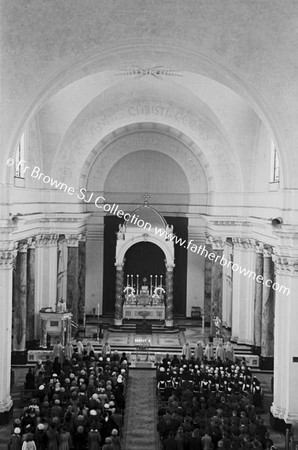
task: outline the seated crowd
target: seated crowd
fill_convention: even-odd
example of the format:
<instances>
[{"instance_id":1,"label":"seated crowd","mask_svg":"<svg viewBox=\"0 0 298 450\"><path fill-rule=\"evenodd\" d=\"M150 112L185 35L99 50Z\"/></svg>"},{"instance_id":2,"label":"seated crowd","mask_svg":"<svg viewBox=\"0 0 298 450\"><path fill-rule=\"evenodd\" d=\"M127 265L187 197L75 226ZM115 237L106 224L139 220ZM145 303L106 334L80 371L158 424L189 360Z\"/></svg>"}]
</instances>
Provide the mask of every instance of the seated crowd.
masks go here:
<instances>
[{"instance_id":1,"label":"seated crowd","mask_svg":"<svg viewBox=\"0 0 298 450\"><path fill-rule=\"evenodd\" d=\"M193 356L188 343L183 349L182 358L167 355L157 367L157 392L159 397L158 428L163 450L173 450L248 449L266 449L275 448L262 419L259 414L262 410L262 393L259 380L251 372L244 359L235 361L230 342L227 346L228 353L222 345L214 351L210 342L205 349L198 343Z\"/></svg>"},{"instance_id":2,"label":"seated crowd","mask_svg":"<svg viewBox=\"0 0 298 450\"><path fill-rule=\"evenodd\" d=\"M86 449L97 450L121 450L122 430L123 419L125 408L125 394L128 375L128 365L126 354L119 355L116 351L111 354L109 345L105 345L101 353L96 355L91 344L83 346L80 340L74 349L70 343L62 354L62 347L59 343L54 346L52 361L49 355L44 365L40 360L34 369L30 369L26 376L25 389L32 389L32 398L28 405L24 408L22 416L14 421L12 432L8 445L8 449L15 450L35 450L66 450L73 449L82 450Z\"/></svg>"}]
</instances>

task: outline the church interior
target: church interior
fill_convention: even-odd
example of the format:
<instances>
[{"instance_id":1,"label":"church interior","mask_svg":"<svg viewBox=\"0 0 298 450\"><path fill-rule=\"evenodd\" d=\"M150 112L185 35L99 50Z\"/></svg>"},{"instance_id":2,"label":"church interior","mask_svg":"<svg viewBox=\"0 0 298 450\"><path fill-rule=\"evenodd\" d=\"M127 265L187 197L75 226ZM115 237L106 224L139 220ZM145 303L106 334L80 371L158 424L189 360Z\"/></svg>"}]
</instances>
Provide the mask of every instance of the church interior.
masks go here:
<instances>
[{"instance_id":1,"label":"church interior","mask_svg":"<svg viewBox=\"0 0 298 450\"><path fill-rule=\"evenodd\" d=\"M296 1L200 0L137 0L63 0L1 1L1 88L0 295L0 431L14 420L18 409L12 395L18 371L22 371L22 385L27 370L51 357L57 345L76 347L79 340L107 358L105 345L110 346L108 357L115 352L124 353L129 369L114 356L121 377L114 385L135 382L141 396L158 390L151 406L160 412L166 395L160 386L174 355L187 357L186 370L192 377L197 341L203 346L205 363L211 367L221 350L232 344L237 364L244 365L243 378L266 375L272 379L272 397L264 412L270 427L294 441L298 420L298 302L297 298L298 282L298 113L297 32L298 6ZM156 438L157 416L150 435L155 442L135 446L134 423L128 409L138 408L128 393L123 430L116 427L124 450L170 449L171 432ZM209 448L221 448L221 442L230 439L224 432ZM267 446L243 447L239 440L237 445L223 444L224 448L272 448ZM147 370L146 383L135 377ZM198 396L204 397L202 377ZM88 436L95 439L96 431L90 428ZM192 423L192 439L196 440L196 428Z\"/></svg>"}]
</instances>

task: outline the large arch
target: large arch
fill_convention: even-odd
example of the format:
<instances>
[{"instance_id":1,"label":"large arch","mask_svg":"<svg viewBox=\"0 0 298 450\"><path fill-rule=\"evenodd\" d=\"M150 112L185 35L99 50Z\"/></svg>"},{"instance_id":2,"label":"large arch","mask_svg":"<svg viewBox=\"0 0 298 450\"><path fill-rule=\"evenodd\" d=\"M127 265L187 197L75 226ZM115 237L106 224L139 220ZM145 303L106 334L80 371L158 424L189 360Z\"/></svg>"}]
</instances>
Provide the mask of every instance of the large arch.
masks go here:
<instances>
[{"instance_id":1,"label":"large arch","mask_svg":"<svg viewBox=\"0 0 298 450\"><path fill-rule=\"evenodd\" d=\"M280 137L282 133L274 112L265 102L258 92L254 92L253 88L245 83L238 74L218 61L198 52L182 47L157 43L158 45L140 43L136 44L127 44L104 51L91 53L83 58L80 58L66 69L53 77L51 81L33 98L22 118L16 125L14 133L10 140L7 156L12 156L22 131L26 123L50 97L64 87L91 74L101 71L109 70L112 77L123 64L127 65L127 61L131 60L131 54L141 65L145 54L153 50L156 57L157 62L174 67L178 71L202 74L221 83L235 91L251 105L267 126L271 130L280 152L284 174L283 178L286 179L288 174L287 160L283 141Z\"/></svg>"}]
</instances>

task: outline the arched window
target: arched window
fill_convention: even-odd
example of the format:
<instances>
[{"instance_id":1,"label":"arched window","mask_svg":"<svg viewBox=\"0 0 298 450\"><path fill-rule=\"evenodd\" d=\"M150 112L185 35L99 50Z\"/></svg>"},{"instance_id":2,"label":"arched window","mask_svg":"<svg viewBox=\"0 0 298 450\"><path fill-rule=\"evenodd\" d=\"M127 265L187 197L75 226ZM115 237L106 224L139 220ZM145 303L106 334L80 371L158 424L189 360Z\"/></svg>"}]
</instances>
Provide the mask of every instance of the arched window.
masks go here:
<instances>
[{"instance_id":1,"label":"arched window","mask_svg":"<svg viewBox=\"0 0 298 450\"><path fill-rule=\"evenodd\" d=\"M273 183L279 183L280 179L280 165L279 161L278 154L276 147L273 141L272 140L271 147L271 158L270 177L270 182Z\"/></svg>"},{"instance_id":2,"label":"arched window","mask_svg":"<svg viewBox=\"0 0 298 450\"><path fill-rule=\"evenodd\" d=\"M15 158L15 178L24 178L24 174L25 148L25 133L23 133L21 137L20 141L17 147Z\"/></svg>"}]
</instances>

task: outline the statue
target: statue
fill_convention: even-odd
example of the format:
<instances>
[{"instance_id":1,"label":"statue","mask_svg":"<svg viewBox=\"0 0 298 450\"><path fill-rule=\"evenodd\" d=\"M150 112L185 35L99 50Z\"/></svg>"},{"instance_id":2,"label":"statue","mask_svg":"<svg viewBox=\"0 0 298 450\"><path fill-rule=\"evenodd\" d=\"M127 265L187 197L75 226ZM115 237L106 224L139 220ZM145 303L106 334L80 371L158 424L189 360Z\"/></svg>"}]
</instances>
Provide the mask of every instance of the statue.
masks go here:
<instances>
[{"instance_id":1,"label":"statue","mask_svg":"<svg viewBox=\"0 0 298 450\"><path fill-rule=\"evenodd\" d=\"M121 224L119 224L117 235L117 239L123 239L124 241L125 237L125 226Z\"/></svg>"}]
</instances>

